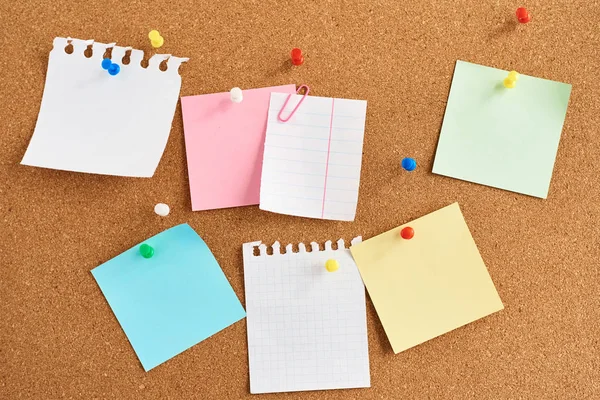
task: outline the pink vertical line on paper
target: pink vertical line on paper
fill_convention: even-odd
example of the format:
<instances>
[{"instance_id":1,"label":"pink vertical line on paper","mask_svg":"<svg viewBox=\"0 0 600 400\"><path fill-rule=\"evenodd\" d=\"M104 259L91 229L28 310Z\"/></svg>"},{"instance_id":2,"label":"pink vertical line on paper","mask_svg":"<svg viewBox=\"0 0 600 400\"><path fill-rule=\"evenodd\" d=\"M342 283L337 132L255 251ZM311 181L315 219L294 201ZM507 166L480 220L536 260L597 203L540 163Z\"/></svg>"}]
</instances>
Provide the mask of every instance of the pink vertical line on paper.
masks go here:
<instances>
[{"instance_id":1,"label":"pink vertical line on paper","mask_svg":"<svg viewBox=\"0 0 600 400\"><path fill-rule=\"evenodd\" d=\"M332 131L332 127L334 112L334 104L335 100L336 99L332 98L332 105L330 123L330 128L327 153L326 168L325 174L324 189L322 207L322 213L321 218L325 217L324 216L324 210L325 202L327 187L327 183L328 171L330 152L331 141Z\"/></svg>"}]
</instances>

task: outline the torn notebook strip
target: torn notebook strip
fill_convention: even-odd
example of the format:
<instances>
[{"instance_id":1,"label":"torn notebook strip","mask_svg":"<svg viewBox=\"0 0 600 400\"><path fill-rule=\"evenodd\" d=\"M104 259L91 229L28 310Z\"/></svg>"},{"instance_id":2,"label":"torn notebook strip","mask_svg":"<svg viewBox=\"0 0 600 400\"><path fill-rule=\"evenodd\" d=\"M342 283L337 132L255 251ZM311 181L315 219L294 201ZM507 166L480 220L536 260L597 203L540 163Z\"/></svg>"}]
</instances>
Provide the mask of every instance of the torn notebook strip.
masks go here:
<instances>
[{"instance_id":1,"label":"torn notebook strip","mask_svg":"<svg viewBox=\"0 0 600 400\"><path fill-rule=\"evenodd\" d=\"M36 127L28 148L21 163L25 165L79 172L136 177L151 177L157 167L167 142L181 86L181 78L178 72L180 64L189 59L157 54L151 57L145 69L141 64L145 54L140 50L86 40L63 38L55 38L49 58L45 87ZM110 53L111 62L120 66L119 74L112 76L102 67L102 61Z\"/></svg>"},{"instance_id":2,"label":"torn notebook strip","mask_svg":"<svg viewBox=\"0 0 600 400\"><path fill-rule=\"evenodd\" d=\"M320 250L318 243L312 242L308 248L302 242L298 246L298 253L293 252L292 244L285 245L285 253L278 242L273 243L271 256L267 250L267 246L260 241L243 244L244 274L246 297L250 382L250 393L264 393L370 387L370 380L365 301L365 290L357 268L343 240L337 240L338 249L334 250L331 241L326 242L324 250ZM324 266L328 259L335 259L340 265L336 272L328 272ZM361 237L352 240L352 244L361 243Z\"/></svg>"}]
</instances>

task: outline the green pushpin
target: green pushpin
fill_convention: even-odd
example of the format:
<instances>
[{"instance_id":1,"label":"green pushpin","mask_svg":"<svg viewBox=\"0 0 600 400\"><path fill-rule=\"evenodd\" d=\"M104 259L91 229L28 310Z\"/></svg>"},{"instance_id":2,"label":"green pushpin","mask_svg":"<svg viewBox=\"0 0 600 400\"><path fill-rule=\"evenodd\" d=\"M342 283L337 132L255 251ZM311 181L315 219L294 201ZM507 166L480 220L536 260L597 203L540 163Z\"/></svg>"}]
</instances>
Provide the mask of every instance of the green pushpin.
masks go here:
<instances>
[{"instance_id":1,"label":"green pushpin","mask_svg":"<svg viewBox=\"0 0 600 400\"><path fill-rule=\"evenodd\" d=\"M143 257L147 259L152 257L154 253L154 251L153 247L152 247L147 244L142 244L140 247L140 253Z\"/></svg>"}]
</instances>

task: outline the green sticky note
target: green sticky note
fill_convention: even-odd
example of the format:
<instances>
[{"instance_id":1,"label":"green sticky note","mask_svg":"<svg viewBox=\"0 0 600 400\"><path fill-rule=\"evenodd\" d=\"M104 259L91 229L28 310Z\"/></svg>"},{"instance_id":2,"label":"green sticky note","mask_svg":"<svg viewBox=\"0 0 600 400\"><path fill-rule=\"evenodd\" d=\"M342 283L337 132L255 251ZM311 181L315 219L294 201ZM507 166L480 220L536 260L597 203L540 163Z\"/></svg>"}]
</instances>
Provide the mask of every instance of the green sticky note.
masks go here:
<instances>
[{"instance_id":1,"label":"green sticky note","mask_svg":"<svg viewBox=\"0 0 600 400\"><path fill-rule=\"evenodd\" d=\"M502 85L509 72L502 70L461 61L457 61L433 167L434 173L542 198L547 197L560 137L565 118L572 85L524 75L520 75L515 88L507 89Z\"/></svg>"}]
</instances>

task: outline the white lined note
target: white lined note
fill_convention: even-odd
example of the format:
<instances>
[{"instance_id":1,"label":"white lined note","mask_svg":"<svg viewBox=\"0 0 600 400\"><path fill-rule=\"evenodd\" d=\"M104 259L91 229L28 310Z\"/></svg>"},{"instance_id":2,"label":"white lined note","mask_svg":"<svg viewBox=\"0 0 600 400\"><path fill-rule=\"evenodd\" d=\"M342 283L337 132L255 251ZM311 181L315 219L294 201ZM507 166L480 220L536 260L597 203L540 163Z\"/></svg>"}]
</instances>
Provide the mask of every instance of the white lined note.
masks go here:
<instances>
[{"instance_id":1,"label":"white lined note","mask_svg":"<svg viewBox=\"0 0 600 400\"><path fill-rule=\"evenodd\" d=\"M260 208L269 211L298 216L323 219L351 221L355 218L358 195L366 114L366 101L307 96L290 120L285 123L280 122L277 117L288 95L283 93L271 93L264 154L260 198ZM293 95L282 115L286 117L304 96Z\"/></svg>"}]
</instances>

